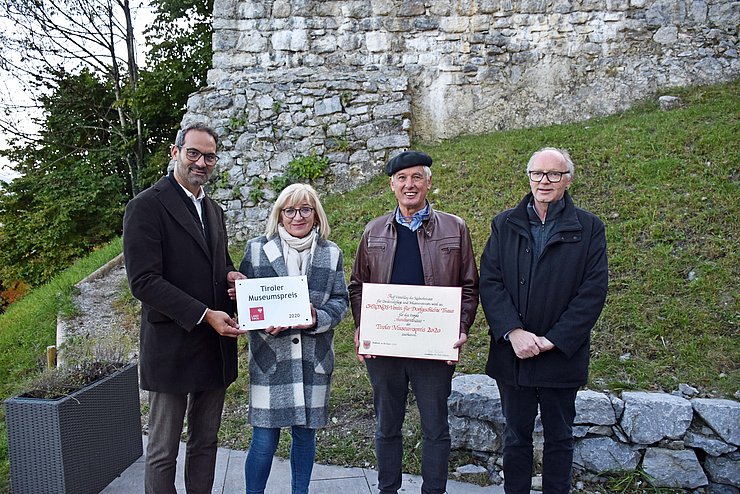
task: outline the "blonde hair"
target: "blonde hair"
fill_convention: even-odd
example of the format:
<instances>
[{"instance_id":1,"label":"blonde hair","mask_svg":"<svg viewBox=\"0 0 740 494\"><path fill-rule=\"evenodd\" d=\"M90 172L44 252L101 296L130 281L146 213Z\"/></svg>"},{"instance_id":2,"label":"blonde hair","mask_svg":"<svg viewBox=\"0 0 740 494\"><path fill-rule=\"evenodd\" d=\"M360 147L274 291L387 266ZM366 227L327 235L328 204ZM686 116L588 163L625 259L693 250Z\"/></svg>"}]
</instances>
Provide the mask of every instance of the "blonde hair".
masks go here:
<instances>
[{"instance_id":1,"label":"blonde hair","mask_svg":"<svg viewBox=\"0 0 740 494\"><path fill-rule=\"evenodd\" d=\"M328 239L331 230L325 212L315 189L308 184L298 183L290 185L283 190L276 200L267 221L265 233L266 238L270 238L277 234L282 210L288 205L293 205L295 208L304 203L308 203L314 208L315 220L315 224L318 228L319 236L323 239Z\"/></svg>"}]
</instances>

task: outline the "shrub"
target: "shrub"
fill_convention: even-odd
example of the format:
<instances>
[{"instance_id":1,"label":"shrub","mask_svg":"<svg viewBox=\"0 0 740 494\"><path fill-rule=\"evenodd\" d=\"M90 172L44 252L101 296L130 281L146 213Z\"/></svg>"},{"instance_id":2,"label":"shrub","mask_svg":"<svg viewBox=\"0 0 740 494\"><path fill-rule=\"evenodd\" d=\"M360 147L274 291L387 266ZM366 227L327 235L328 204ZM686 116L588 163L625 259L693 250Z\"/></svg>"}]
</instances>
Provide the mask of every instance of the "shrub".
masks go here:
<instances>
[{"instance_id":1,"label":"shrub","mask_svg":"<svg viewBox=\"0 0 740 494\"><path fill-rule=\"evenodd\" d=\"M314 152L308 156L301 156L294 159L288 164L283 175L274 177L271 182L273 189L278 193L290 184L302 181L314 181L322 176L328 167L329 161L327 157L320 157Z\"/></svg>"}]
</instances>

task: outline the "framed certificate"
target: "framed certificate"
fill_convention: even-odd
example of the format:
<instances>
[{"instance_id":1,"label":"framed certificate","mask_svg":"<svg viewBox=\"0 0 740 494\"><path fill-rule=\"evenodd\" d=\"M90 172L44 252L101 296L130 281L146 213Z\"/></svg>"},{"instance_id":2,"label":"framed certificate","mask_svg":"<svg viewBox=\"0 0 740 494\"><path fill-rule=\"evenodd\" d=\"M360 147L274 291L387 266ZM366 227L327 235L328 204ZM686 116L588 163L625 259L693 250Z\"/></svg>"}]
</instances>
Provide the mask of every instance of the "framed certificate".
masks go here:
<instances>
[{"instance_id":1,"label":"framed certificate","mask_svg":"<svg viewBox=\"0 0 740 494\"><path fill-rule=\"evenodd\" d=\"M306 276L290 276L286 277L277 277L235 280L237 310L240 329L250 330L266 328L270 326L289 326L311 324L312 317Z\"/></svg>"},{"instance_id":2,"label":"framed certificate","mask_svg":"<svg viewBox=\"0 0 740 494\"><path fill-rule=\"evenodd\" d=\"M459 357L459 349L452 349L459 336L462 288L458 287L443 287L362 283L362 303L358 353L362 355L389 356L457 361Z\"/></svg>"}]
</instances>

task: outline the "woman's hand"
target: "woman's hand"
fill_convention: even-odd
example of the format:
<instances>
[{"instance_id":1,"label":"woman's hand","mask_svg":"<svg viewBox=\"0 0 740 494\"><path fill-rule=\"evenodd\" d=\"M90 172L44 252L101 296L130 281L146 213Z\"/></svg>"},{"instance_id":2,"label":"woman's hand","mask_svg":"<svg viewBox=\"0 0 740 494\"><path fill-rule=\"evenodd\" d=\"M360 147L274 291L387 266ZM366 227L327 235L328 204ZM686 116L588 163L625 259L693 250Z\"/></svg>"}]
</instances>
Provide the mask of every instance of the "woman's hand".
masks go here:
<instances>
[{"instance_id":1,"label":"woman's hand","mask_svg":"<svg viewBox=\"0 0 740 494\"><path fill-rule=\"evenodd\" d=\"M311 305L312 323L308 324L289 326L270 326L264 330L265 332L271 335L276 336L282 332L287 330L294 329L299 330L310 329L316 326L317 320L316 311L312 304Z\"/></svg>"},{"instance_id":2,"label":"woman's hand","mask_svg":"<svg viewBox=\"0 0 740 494\"><path fill-rule=\"evenodd\" d=\"M311 303L310 305L311 312L312 318L312 322L309 324L300 325L296 325L292 326L292 328L300 330L309 329L313 328L316 326L317 322L317 318L316 311L313 305Z\"/></svg>"},{"instance_id":3,"label":"woman's hand","mask_svg":"<svg viewBox=\"0 0 740 494\"><path fill-rule=\"evenodd\" d=\"M284 331L292 329L294 327L288 326L270 326L264 329L264 331L268 334L273 335L271 336L276 336L278 335Z\"/></svg>"}]
</instances>

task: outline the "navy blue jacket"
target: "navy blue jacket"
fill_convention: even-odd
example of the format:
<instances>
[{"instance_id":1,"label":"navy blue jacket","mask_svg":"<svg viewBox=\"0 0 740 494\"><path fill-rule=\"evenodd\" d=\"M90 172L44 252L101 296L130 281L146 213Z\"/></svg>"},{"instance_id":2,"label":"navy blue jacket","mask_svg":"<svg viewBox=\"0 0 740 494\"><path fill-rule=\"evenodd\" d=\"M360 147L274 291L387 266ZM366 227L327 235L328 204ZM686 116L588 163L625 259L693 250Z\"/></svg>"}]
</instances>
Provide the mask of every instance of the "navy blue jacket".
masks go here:
<instances>
[{"instance_id":1,"label":"navy blue jacket","mask_svg":"<svg viewBox=\"0 0 740 494\"><path fill-rule=\"evenodd\" d=\"M480 299L489 327L491 341L486 373L500 382L511 385L547 387L577 387L587 383L591 331L601 312L606 299L608 276L605 229L600 219L591 213L576 207L567 191L564 196L565 207L543 249L535 270L527 207L532 197L531 192L514 208L497 215L492 221L491 234L481 258L480 271ZM508 332L519 327L549 339L556 348L529 359L517 359L510 343L503 338Z\"/></svg>"}]
</instances>

